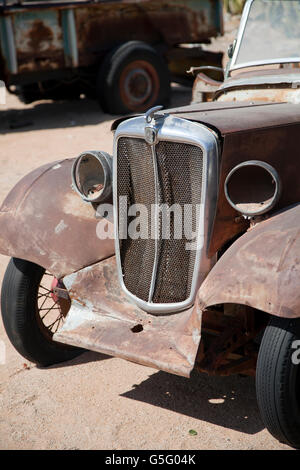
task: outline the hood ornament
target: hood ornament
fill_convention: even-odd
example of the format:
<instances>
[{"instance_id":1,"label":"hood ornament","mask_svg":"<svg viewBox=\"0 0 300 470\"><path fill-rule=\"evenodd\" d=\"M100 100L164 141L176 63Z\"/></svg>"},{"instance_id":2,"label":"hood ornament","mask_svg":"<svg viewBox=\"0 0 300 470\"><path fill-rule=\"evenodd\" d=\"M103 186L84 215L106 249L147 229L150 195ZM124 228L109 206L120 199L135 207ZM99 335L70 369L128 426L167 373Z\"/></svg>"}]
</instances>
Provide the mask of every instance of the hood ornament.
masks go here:
<instances>
[{"instance_id":1,"label":"hood ornament","mask_svg":"<svg viewBox=\"0 0 300 470\"><path fill-rule=\"evenodd\" d=\"M159 120L164 119L165 115L163 114L155 114L159 111L163 109L163 106L159 105L161 106L156 106L148 110L145 115L145 123L146 121L145 130L145 139L148 144L152 146L156 144L157 142L157 137L158 131L157 124Z\"/></svg>"}]
</instances>

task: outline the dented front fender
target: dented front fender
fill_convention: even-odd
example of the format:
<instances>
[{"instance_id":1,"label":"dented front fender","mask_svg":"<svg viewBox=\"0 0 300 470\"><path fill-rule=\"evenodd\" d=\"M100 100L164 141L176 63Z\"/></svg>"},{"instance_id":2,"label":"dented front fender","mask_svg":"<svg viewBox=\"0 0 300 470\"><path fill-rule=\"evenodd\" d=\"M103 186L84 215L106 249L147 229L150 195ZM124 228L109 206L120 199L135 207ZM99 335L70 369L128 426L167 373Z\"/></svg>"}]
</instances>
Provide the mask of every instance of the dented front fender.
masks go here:
<instances>
[{"instance_id":1,"label":"dented front fender","mask_svg":"<svg viewBox=\"0 0 300 470\"><path fill-rule=\"evenodd\" d=\"M199 289L197 301L201 309L214 305L228 303L244 304L276 316L290 318L300 317L300 291L299 287L300 273L300 204L280 213L267 220L260 223L238 239L225 253L216 264Z\"/></svg>"},{"instance_id":2,"label":"dented front fender","mask_svg":"<svg viewBox=\"0 0 300 470\"><path fill-rule=\"evenodd\" d=\"M44 165L25 176L10 192L0 208L0 253L30 261L42 266L58 278L70 274L96 262L105 259L114 254L114 240L110 239L101 240L97 236L97 225L100 221L96 217L95 208L89 203L84 202L71 187L71 169L74 159L68 159Z\"/></svg>"}]
</instances>

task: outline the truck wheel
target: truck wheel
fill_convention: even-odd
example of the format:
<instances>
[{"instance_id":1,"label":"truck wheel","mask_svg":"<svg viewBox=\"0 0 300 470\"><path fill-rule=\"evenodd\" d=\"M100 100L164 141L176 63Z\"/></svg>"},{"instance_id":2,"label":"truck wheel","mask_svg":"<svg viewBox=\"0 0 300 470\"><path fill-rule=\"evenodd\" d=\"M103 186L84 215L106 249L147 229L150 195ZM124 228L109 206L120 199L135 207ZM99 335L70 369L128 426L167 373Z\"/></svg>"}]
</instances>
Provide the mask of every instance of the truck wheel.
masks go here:
<instances>
[{"instance_id":1,"label":"truck wheel","mask_svg":"<svg viewBox=\"0 0 300 470\"><path fill-rule=\"evenodd\" d=\"M122 45L108 54L101 67L97 79L97 95L101 106L104 111L113 114L123 114L133 112L142 112L158 104L167 105L170 97L170 82L169 73L167 65L157 52L150 46L145 43L138 41L131 41Z\"/></svg>"},{"instance_id":2,"label":"truck wheel","mask_svg":"<svg viewBox=\"0 0 300 470\"><path fill-rule=\"evenodd\" d=\"M71 359L82 353L82 349L54 342L51 337L61 326L70 307L70 300L58 299L52 292L53 287L58 281L43 268L31 262L15 258L12 258L9 263L3 280L1 296L1 308L3 321L6 332L13 346L26 359L39 365L46 366Z\"/></svg>"},{"instance_id":3,"label":"truck wheel","mask_svg":"<svg viewBox=\"0 0 300 470\"><path fill-rule=\"evenodd\" d=\"M257 366L256 379L256 389L258 404L263 422L271 434L280 441L295 448L300 448L300 336L300 319L288 319L272 317L265 331L260 347Z\"/></svg>"}]
</instances>

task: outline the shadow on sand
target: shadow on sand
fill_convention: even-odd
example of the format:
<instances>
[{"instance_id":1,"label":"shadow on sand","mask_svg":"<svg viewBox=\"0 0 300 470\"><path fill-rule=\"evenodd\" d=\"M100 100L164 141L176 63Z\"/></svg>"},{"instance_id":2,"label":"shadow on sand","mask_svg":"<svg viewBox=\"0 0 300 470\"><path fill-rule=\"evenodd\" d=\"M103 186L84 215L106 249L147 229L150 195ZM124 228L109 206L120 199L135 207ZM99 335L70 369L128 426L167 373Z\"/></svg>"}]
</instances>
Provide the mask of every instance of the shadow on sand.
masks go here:
<instances>
[{"instance_id":1,"label":"shadow on sand","mask_svg":"<svg viewBox=\"0 0 300 470\"><path fill-rule=\"evenodd\" d=\"M19 108L9 108L4 110L0 110L0 135L15 132L34 131L44 129L67 128L78 126L96 125L109 120L116 119L120 116L114 115L106 114L101 110L97 101L89 99L79 99L70 101L41 101L27 105L22 106ZM190 104L192 89L176 85L172 87L172 96L170 102L170 107L175 107Z\"/></svg>"}]
</instances>

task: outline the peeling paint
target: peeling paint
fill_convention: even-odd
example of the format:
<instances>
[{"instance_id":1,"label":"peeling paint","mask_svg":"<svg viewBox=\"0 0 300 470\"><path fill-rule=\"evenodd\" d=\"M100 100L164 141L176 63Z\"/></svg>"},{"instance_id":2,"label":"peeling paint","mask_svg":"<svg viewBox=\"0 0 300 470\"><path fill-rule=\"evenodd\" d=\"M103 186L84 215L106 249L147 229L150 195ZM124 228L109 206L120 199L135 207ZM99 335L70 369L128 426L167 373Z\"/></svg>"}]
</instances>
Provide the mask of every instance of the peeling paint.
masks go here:
<instances>
[{"instance_id":1,"label":"peeling paint","mask_svg":"<svg viewBox=\"0 0 300 470\"><path fill-rule=\"evenodd\" d=\"M71 190L71 170L74 159L67 159L62 161L48 163L30 173L20 180L7 196L1 207L0 217L1 221L0 242L0 253L28 260L42 266L58 278L62 277L113 255L115 251L114 240L99 240L96 231L98 221L95 217L95 210L91 204L84 204L79 196ZM66 234L73 234L71 243ZM49 171L56 165L61 165L54 171ZM79 232L80 236L73 235ZM88 242L83 244L83 240Z\"/></svg>"},{"instance_id":2,"label":"peeling paint","mask_svg":"<svg viewBox=\"0 0 300 470\"><path fill-rule=\"evenodd\" d=\"M199 329L195 329L197 328L193 329L192 336L193 340L195 344L199 344L199 341L200 333Z\"/></svg>"},{"instance_id":3,"label":"peeling paint","mask_svg":"<svg viewBox=\"0 0 300 470\"><path fill-rule=\"evenodd\" d=\"M55 233L58 234L59 234L65 230L68 226L69 225L65 224L64 220L61 220L57 226L55 228Z\"/></svg>"}]
</instances>

